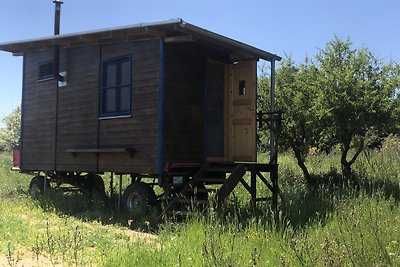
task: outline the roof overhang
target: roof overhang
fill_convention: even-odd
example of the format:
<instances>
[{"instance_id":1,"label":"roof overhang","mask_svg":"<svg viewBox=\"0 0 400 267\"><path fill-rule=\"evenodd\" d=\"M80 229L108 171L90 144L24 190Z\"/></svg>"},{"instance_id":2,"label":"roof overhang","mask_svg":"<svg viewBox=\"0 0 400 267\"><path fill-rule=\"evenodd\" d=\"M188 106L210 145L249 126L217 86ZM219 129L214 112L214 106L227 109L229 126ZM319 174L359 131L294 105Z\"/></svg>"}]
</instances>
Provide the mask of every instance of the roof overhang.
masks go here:
<instances>
[{"instance_id":1,"label":"roof overhang","mask_svg":"<svg viewBox=\"0 0 400 267\"><path fill-rule=\"evenodd\" d=\"M167 42L198 42L205 46L211 47L229 53L231 61L247 59L263 59L269 61L281 60L280 56L268 52L224 36L193 25L186 22L181 19L174 19L165 21L150 23L145 23L99 30L59 35L20 41L4 43L0 43L0 50L10 52L16 55L22 55L24 52L45 50L57 45L64 47L72 47L130 41L149 38L163 38Z\"/></svg>"}]
</instances>

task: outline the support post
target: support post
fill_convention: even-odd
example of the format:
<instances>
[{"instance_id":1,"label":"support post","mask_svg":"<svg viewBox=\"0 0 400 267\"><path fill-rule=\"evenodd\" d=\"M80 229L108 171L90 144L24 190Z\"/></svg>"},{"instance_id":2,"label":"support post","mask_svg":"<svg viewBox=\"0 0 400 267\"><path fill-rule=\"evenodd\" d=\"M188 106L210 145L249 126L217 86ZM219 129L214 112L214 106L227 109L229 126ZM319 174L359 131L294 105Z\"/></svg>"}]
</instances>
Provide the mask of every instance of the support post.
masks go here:
<instances>
[{"instance_id":1,"label":"support post","mask_svg":"<svg viewBox=\"0 0 400 267\"><path fill-rule=\"evenodd\" d=\"M271 125L270 130L270 164L276 164L277 162L276 139L276 131L275 133L276 126L276 122L274 112L275 114L275 60L271 60L271 75L270 96L270 116L271 120L270 125Z\"/></svg>"},{"instance_id":2,"label":"support post","mask_svg":"<svg viewBox=\"0 0 400 267\"><path fill-rule=\"evenodd\" d=\"M114 193L113 187L114 183L114 174L115 173L111 172L110 181L110 185L109 183L110 189L110 196L112 200Z\"/></svg>"},{"instance_id":3,"label":"support post","mask_svg":"<svg viewBox=\"0 0 400 267\"><path fill-rule=\"evenodd\" d=\"M44 181L43 190L43 194L44 196L47 192L47 185L48 173L49 172L45 171Z\"/></svg>"},{"instance_id":4,"label":"support post","mask_svg":"<svg viewBox=\"0 0 400 267\"><path fill-rule=\"evenodd\" d=\"M280 119L275 113L275 60L271 60L271 79L270 94L271 98L270 103L270 120L271 118L270 126L271 124L270 131L270 164L273 164L272 169L270 173L270 177L272 184L272 207L274 214L276 224L279 223L278 200L278 193L279 189L278 184L278 172L277 151L278 143L277 145L278 133L277 120Z\"/></svg>"},{"instance_id":5,"label":"support post","mask_svg":"<svg viewBox=\"0 0 400 267\"><path fill-rule=\"evenodd\" d=\"M118 211L121 212L121 208L122 192L122 174L120 174L119 179L119 189L118 204Z\"/></svg>"},{"instance_id":6,"label":"support post","mask_svg":"<svg viewBox=\"0 0 400 267\"><path fill-rule=\"evenodd\" d=\"M256 206L257 191L256 190L256 173L255 166L251 166L251 193L252 205L254 209Z\"/></svg>"},{"instance_id":7,"label":"support post","mask_svg":"<svg viewBox=\"0 0 400 267\"><path fill-rule=\"evenodd\" d=\"M275 219L275 223L278 223L279 219L278 206L278 189L279 191L278 184L278 168L276 164L271 172L272 189L272 207L274 214Z\"/></svg>"}]
</instances>

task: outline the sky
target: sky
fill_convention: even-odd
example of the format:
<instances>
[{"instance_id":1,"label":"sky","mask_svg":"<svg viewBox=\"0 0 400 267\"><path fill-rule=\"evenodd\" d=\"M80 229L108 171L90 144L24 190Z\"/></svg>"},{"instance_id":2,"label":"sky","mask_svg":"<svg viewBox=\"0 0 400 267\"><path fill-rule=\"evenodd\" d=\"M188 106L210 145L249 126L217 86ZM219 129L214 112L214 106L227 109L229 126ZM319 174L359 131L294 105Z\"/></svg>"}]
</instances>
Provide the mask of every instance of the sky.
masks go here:
<instances>
[{"instance_id":1,"label":"sky","mask_svg":"<svg viewBox=\"0 0 400 267\"><path fill-rule=\"evenodd\" d=\"M393 60L400 63L400 0L394 0L248 0L148 0L144 1L128 0L64 0L61 13L61 33L69 33L149 22L180 18L192 24L229 37L282 56L290 55L296 62L302 62L305 56L312 57L331 40L335 35L342 39L350 38L356 48L367 47L377 56L386 61ZM51 0L0 0L0 43L49 36L53 35L54 5ZM21 102L22 72L22 57L15 57L8 53L0 51L0 119L9 113Z\"/></svg>"}]
</instances>

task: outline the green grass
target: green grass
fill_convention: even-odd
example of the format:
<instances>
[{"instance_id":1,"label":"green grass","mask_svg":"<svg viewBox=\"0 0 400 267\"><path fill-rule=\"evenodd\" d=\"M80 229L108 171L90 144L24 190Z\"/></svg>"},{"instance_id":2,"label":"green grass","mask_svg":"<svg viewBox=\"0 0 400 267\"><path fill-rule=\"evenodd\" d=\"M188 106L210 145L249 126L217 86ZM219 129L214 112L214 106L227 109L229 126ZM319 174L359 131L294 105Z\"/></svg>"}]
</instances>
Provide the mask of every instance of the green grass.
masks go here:
<instances>
[{"instance_id":1,"label":"green grass","mask_svg":"<svg viewBox=\"0 0 400 267\"><path fill-rule=\"evenodd\" d=\"M81 194L75 193L65 194L53 191L48 198L40 202L31 200L27 194L30 177L8 171L12 157L7 153L0 154L0 196L2 203L0 207L0 255L10 267L28 257L32 259L33 266L42 266L44 259L51 263L74 266L363 266L400 266L400 141L392 137L386 141L381 150L371 150L361 155L353 168L358 183L341 182L338 152L327 155L311 155L306 162L318 183L312 186L304 185L300 170L291 154L285 153L279 158L281 187L285 195L286 205L280 207L279 221L275 221L268 203L259 203L255 209L249 204L249 196L242 186L238 186L221 211L215 214L199 215L182 222L171 221L158 226L147 222L155 215L138 218L127 218L115 212L115 201L91 200ZM148 232L152 234L140 234L127 229L127 219L133 219L134 230ZM261 185L257 190L262 194L269 195Z\"/></svg>"}]
</instances>

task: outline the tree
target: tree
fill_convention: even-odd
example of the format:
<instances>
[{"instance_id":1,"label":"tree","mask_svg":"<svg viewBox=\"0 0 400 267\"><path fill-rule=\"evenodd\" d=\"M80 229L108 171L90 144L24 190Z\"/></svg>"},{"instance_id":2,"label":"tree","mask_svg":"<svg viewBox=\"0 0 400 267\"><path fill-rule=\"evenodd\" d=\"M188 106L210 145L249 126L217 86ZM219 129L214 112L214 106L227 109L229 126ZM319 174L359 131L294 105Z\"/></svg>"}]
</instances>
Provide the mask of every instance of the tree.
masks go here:
<instances>
[{"instance_id":1,"label":"tree","mask_svg":"<svg viewBox=\"0 0 400 267\"><path fill-rule=\"evenodd\" d=\"M257 81L257 113L261 112L266 113L264 112L269 112L270 108L270 79L267 73L266 65L262 65L260 69L261 74ZM259 152L264 152L268 151L269 147L270 137L269 133L269 129L266 124L267 123L263 123L257 127L257 147Z\"/></svg>"},{"instance_id":2,"label":"tree","mask_svg":"<svg viewBox=\"0 0 400 267\"><path fill-rule=\"evenodd\" d=\"M292 149L295 155L297 162L303 173L306 182L310 184L310 174L305 164L305 161L310 147L315 146L316 138L315 140L317 122L314 109L314 103L316 96L317 88L316 84L318 71L314 64L306 59L306 63L298 65L289 57L282 60L279 67L276 72L276 109L283 112L283 126L280 133L279 144L284 149ZM263 68L262 74L258 81L258 97L257 101L258 111L268 111L270 104L269 86L270 80ZM268 130L266 126L258 130L260 139L268 137Z\"/></svg>"},{"instance_id":3,"label":"tree","mask_svg":"<svg viewBox=\"0 0 400 267\"><path fill-rule=\"evenodd\" d=\"M21 110L19 106L18 107L14 109L11 113L3 118L3 121L5 125L4 127L0 129L0 143L3 143L5 147L4 148L9 150L13 148L14 147L19 145L20 131Z\"/></svg>"},{"instance_id":4,"label":"tree","mask_svg":"<svg viewBox=\"0 0 400 267\"><path fill-rule=\"evenodd\" d=\"M395 93L399 85L399 65L393 63L385 64L371 53L367 48L353 49L350 40L343 41L336 37L332 41L328 42L325 49L321 50L316 57L320 74L318 82L321 92L316 103L317 115L324 126L319 138L320 142L327 147L331 147L335 142L341 146L341 163L343 175L351 178L351 166L363 150L372 140L386 135L394 129L396 122L393 117L396 109ZM349 153L353 147L355 153Z\"/></svg>"},{"instance_id":5,"label":"tree","mask_svg":"<svg viewBox=\"0 0 400 267\"><path fill-rule=\"evenodd\" d=\"M277 72L276 79L277 86L276 95L276 105L277 109L283 112L284 122L280 135L281 146L292 149L296 158L297 162L303 173L306 182L310 184L310 174L305 164L306 158L309 152L310 147L316 146L317 122L315 114L315 102L318 88L316 84L318 74L318 70L313 63L306 59L304 64L296 65L291 58L287 58L282 61Z\"/></svg>"},{"instance_id":6,"label":"tree","mask_svg":"<svg viewBox=\"0 0 400 267\"><path fill-rule=\"evenodd\" d=\"M342 173L346 178L351 178L351 167L365 147L369 146L391 133L399 133L400 103L399 97L400 77L400 66L392 62L385 64L367 49L353 49L350 40L343 41L336 37L317 54L314 61L306 58L305 63L295 64L289 57L283 60L276 74L276 107L283 112L284 121L280 139L280 144L285 148L290 148L294 151L298 164L302 170L306 181L310 183L310 175L305 164L306 158L311 147L315 147L320 151L328 153L338 144L341 149L341 161ZM261 96L258 105L264 108L269 105L268 98L268 77L261 77L259 83Z\"/></svg>"}]
</instances>

